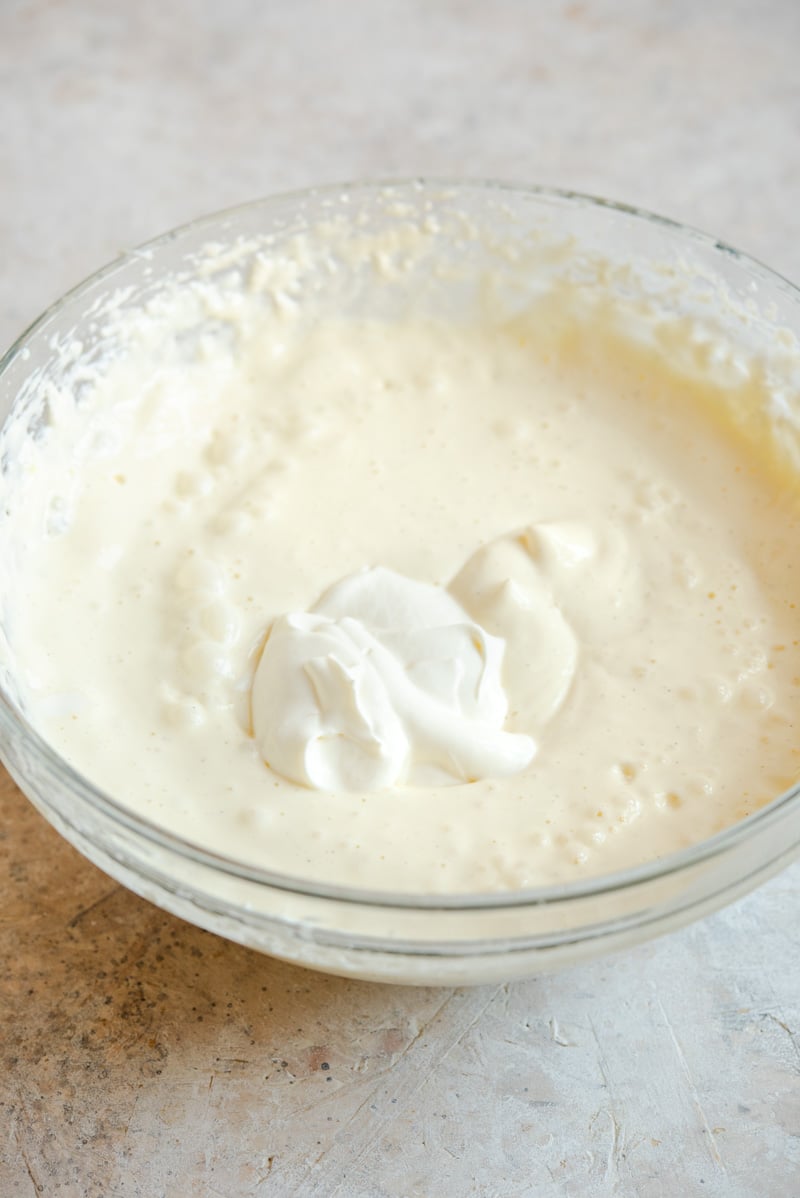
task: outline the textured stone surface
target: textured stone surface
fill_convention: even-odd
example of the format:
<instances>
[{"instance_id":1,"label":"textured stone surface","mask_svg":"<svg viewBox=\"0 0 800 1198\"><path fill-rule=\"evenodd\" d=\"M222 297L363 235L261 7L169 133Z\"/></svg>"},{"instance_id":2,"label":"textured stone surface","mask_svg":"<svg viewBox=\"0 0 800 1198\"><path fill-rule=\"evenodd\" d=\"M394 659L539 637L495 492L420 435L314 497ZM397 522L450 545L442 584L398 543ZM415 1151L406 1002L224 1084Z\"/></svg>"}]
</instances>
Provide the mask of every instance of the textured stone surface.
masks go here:
<instances>
[{"instance_id":1,"label":"textured stone surface","mask_svg":"<svg viewBox=\"0 0 800 1198\"><path fill-rule=\"evenodd\" d=\"M165 915L112 883L61 841L2 774L0 785L0 1036L0 1195L68 1198L186 1198L191 1195L558 1196L788 1195L800 1179L800 870L792 869L737 906L686 931L613 959L528 983L469 991L390 989L318 976L255 955ZM711 230L800 279L800 9L794 0L557 3L397 0L277 3L143 0L135 5L6 0L0 7L0 160L4 165L0 203L0 341L7 343L52 299L116 252L192 216L278 189L362 175L465 174L545 182L612 195Z\"/></svg>"}]
</instances>

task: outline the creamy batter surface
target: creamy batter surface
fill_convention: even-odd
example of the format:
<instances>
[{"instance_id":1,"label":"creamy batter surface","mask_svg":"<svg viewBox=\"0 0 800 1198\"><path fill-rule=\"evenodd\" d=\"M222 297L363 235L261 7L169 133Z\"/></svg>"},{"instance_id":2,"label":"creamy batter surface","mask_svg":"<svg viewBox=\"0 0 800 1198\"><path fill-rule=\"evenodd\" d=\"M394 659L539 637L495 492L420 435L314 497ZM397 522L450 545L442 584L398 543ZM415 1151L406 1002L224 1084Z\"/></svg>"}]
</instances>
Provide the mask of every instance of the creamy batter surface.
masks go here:
<instances>
[{"instance_id":1,"label":"creamy batter surface","mask_svg":"<svg viewBox=\"0 0 800 1198\"><path fill-rule=\"evenodd\" d=\"M112 796L189 839L250 862L313 879L414 891L497 890L570 880L646 861L705 838L764 805L800 776L796 720L800 682L797 484L755 436L749 440L726 414L734 390L738 408L766 404L757 369L718 379L705 358L679 370L665 347L624 335L617 323L552 303L504 320L277 319L263 303L245 298L194 340L139 337L103 377L82 409L51 408L52 425L18 484L1 534L10 572L5 625L29 718L75 767Z\"/></svg>"}]
</instances>

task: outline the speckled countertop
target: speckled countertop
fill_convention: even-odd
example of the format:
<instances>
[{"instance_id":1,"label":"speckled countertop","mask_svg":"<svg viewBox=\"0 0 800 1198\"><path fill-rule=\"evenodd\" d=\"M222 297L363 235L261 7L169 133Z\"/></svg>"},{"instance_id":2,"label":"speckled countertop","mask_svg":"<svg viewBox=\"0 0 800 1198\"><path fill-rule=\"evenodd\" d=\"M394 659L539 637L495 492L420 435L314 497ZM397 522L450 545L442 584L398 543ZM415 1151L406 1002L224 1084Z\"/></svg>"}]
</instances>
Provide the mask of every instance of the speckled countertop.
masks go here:
<instances>
[{"instance_id":1,"label":"speckled countertop","mask_svg":"<svg viewBox=\"0 0 800 1198\"><path fill-rule=\"evenodd\" d=\"M58 838L0 771L0 941L4 969L0 975L0 1197L115 1198L264 1195L453 1196L784 1196L800 1192L800 865L711 920L622 956L524 984L460 991L382 987L318 976L253 954L166 915L112 883ZM291 5L253 0L142 0L129 6L96 0L6 0L0 7L0 163L0 341L7 344L50 300L120 250L205 211L292 186L366 175L463 174L552 183L620 198L705 227L800 280L800 8L795 0L519 2L512 0L295 0Z\"/></svg>"}]
</instances>

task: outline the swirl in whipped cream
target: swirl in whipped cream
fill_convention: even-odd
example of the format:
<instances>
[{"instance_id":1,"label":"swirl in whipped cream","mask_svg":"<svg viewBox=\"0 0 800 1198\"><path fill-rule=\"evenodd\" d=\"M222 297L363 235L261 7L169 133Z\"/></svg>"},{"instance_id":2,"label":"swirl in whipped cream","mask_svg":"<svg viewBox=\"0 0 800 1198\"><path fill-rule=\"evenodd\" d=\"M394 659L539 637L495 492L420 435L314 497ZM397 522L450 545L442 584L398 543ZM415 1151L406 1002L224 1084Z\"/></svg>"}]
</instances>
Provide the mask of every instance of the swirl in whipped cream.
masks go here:
<instances>
[{"instance_id":1,"label":"swirl in whipped cream","mask_svg":"<svg viewBox=\"0 0 800 1198\"><path fill-rule=\"evenodd\" d=\"M536 747L532 737L502 730L509 707L501 677L505 645L501 638L486 633L445 589L415 581L385 568L371 568L349 576L330 589L310 613L285 614L273 624L256 673L252 694L253 727L263 757L274 770L295 781L320 790L374 790L415 782L457 783L517 773L532 760Z\"/></svg>"},{"instance_id":2,"label":"swirl in whipped cream","mask_svg":"<svg viewBox=\"0 0 800 1198\"><path fill-rule=\"evenodd\" d=\"M578 657L577 629L584 643L629 629L642 612L639 580L623 536L612 526L558 522L541 524L488 543L475 552L446 589L409 579L387 568L364 569L334 585L309 612L283 615L271 627L253 682L251 714L255 737L266 764L288 779L321 791L376 790L401 785L445 785L513 775L526 767L537 753L535 736L561 706L574 680ZM519 711L525 712L525 730L503 727Z\"/></svg>"}]
</instances>

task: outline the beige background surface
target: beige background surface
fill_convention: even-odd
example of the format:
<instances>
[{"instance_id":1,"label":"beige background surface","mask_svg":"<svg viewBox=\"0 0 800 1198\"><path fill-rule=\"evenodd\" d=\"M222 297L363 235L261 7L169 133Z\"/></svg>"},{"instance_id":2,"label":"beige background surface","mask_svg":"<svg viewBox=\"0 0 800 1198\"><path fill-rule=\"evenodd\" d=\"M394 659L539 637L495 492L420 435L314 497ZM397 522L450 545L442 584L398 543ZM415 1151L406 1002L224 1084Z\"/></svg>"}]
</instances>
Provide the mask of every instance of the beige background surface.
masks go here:
<instances>
[{"instance_id":1,"label":"beige background surface","mask_svg":"<svg viewBox=\"0 0 800 1198\"><path fill-rule=\"evenodd\" d=\"M171 918L112 883L61 841L0 772L0 1035L0 1194L2 1198L287 1195L559 1196L788 1195L800 1192L800 866L713 919L624 956L524 984L467 991L388 988L324 978L255 955ZM51 299L120 250L203 212L283 188L366 175L463 174L542 182L610 195L707 228L800 281L800 7L795 0L549 3L467 0L226 0L141 0L136 6L92 0L0 0L0 342L7 344Z\"/></svg>"}]
</instances>

